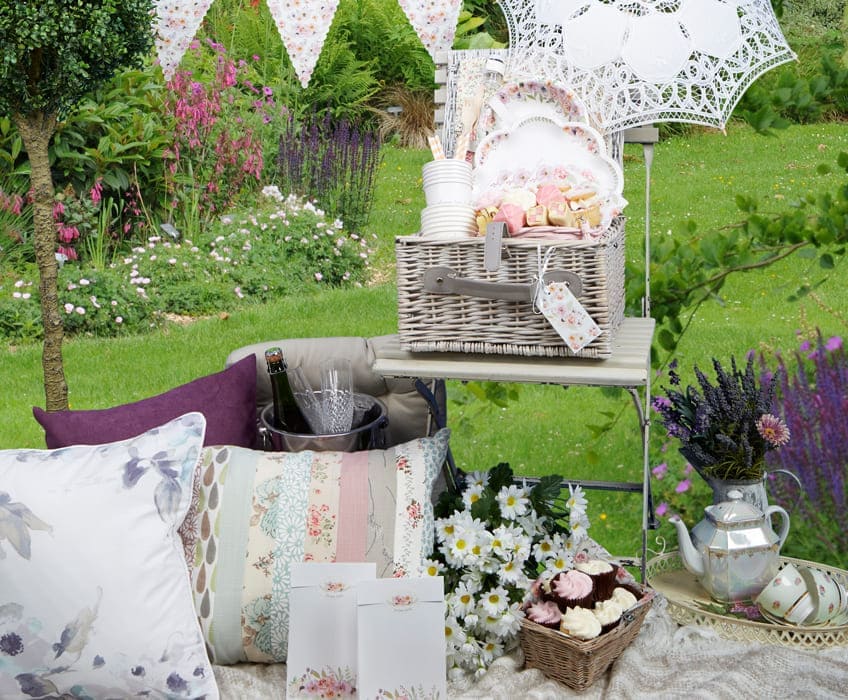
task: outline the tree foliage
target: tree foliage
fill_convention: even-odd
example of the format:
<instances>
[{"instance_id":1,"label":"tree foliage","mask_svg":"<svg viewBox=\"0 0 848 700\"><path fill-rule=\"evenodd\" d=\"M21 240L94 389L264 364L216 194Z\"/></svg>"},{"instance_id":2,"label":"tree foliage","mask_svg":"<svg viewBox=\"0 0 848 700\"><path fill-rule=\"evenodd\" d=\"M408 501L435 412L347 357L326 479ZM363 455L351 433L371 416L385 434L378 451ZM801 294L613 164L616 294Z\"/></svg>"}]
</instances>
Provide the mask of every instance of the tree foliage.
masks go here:
<instances>
[{"instance_id":1,"label":"tree foliage","mask_svg":"<svg viewBox=\"0 0 848 700\"><path fill-rule=\"evenodd\" d=\"M44 340L42 359L47 410L68 409L67 388L62 359L63 324L58 305L56 245L56 229L53 218L54 190L49 157L49 144L60 116L66 114L87 93L112 77L119 69L136 65L152 47L152 0L24 0L0 3L0 117L9 115L17 127L30 160L30 177L33 202L34 246L39 273L39 287Z\"/></svg>"},{"instance_id":2,"label":"tree foliage","mask_svg":"<svg viewBox=\"0 0 848 700\"><path fill-rule=\"evenodd\" d=\"M152 0L37 0L0 4L0 114L40 112L62 116L85 94L113 76L118 69L138 64L152 46Z\"/></svg>"}]
</instances>

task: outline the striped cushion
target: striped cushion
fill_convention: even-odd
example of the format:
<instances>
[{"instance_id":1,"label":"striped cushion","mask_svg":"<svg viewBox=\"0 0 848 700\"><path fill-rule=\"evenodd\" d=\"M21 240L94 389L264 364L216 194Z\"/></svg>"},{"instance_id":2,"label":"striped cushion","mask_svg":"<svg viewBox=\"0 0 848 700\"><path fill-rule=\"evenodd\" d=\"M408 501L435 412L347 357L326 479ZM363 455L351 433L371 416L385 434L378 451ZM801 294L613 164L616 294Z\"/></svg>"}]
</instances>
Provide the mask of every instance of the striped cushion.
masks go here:
<instances>
[{"instance_id":1,"label":"striped cushion","mask_svg":"<svg viewBox=\"0 0 848 700\"><path fill-rule=\"evenodd\" d=\"M433 546L432 487L446 456L449 432L446 428L432 437L417 439L386 450L355 452L263 452L229 446L203 449L195 504L180 529L190 562L196 608L213 663L281 662L287 659L289 568L294 561L343 562L367 561L376 563L379 577L418 575Z\"/></svg>"}]
</instances>

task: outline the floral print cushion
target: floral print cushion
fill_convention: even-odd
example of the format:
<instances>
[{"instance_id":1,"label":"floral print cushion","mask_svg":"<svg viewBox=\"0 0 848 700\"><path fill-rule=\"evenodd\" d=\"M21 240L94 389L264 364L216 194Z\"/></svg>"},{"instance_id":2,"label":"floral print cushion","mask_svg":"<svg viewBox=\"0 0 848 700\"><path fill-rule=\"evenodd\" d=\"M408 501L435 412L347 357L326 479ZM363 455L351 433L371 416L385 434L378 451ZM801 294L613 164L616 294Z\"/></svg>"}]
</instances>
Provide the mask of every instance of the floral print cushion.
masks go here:
<instances>
[{"instance_id":1,"label":"floral print cushion","mask_svg":"<svg viewBox=\"0 0 848 700\"><path fill-rule=\"evenodd\" d=\"M79 445L53 450L0 450L0 697L106 697L219 698L218 691L195 614L183 550L177 531L190 505L195 471L203 444L205 420L201 413L189 413L134 438L109 444L89 446Z\"/></svg>"},{"instance_id":2,"label":"floral print cushion","mask_svg":"<svg viewBox=\"0 0 848 700\"><path fill-rule=\"evenodd\" d=\"M202 451L195 504L180 529L190 565L195 604L212 662L228 665L244 661L269 663L287 660L289 576L292 561L338 562L374 561L378 577L420 575L424 559L432 552L434 523L430 492L447 454L449 431L445 428L434 436L413 440L389 449L357 452L264 452L229 446L207 447Z\"/></svg>"}]
</instances>

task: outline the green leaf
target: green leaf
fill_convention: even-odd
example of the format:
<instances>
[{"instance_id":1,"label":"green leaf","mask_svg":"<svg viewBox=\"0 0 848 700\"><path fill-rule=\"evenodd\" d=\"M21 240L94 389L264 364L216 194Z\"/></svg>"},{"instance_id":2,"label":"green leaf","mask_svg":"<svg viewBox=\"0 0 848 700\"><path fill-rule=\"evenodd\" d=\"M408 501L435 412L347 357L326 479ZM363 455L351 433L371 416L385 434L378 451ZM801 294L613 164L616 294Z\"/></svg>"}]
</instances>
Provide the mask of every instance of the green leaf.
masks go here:
<instances>
[{"instance_id":1,"label":"green leaf","mask_svg":"<svg viewBox=\"0 0 848 700\"><path fill-rule=\"evenodd\" d=\"M663 350L672 351L676 348L676 341L674 335L666 328L660 330L658 337L658 341Z\"/></svg>"},{"instance_id":2,"label":"green leaf","mask_svg":"<svg viewBox=\"0 0 848 700\"><path fill-rule=\"evenodd\" d=\"M822 269L833 269L835 266L833 256L828 253L824 253L819 259L819 264Z\"/></svg>"}]
</instances>

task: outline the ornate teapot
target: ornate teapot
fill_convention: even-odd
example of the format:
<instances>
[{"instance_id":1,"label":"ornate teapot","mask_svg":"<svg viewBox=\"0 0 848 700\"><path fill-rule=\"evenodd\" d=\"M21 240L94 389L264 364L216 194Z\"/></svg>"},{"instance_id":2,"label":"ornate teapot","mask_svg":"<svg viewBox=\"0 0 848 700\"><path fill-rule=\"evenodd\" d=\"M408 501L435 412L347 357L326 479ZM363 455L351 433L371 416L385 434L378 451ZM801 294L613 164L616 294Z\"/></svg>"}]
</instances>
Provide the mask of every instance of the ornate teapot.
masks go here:
<instances>
[{"instance_id":1,"label":"ornate teapot","mask_svg":"<svg viewBox=\"0 0 848 700\"><path fill-rule=\"evenodd\" d=\"M678 532L680 556L686 568L698 578L703 586L715 600L725 602L750 600L760 592L777 572L779 563L779 551L789 531L789 515L780 506L769 506L764 513L751 504L744 502L740 490L730 490L728 500L705 508L705 517L693 528L691 537L679 516L671 519ZM771 514L780 515L781 523L778 535L773 532L770 522Z\"/></svg>"}]
</instances>

